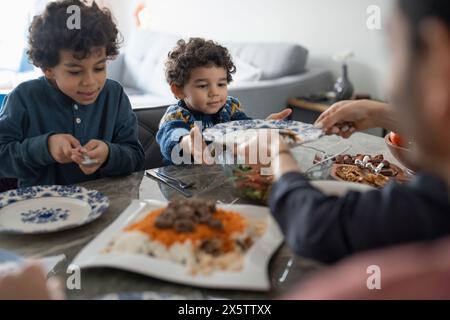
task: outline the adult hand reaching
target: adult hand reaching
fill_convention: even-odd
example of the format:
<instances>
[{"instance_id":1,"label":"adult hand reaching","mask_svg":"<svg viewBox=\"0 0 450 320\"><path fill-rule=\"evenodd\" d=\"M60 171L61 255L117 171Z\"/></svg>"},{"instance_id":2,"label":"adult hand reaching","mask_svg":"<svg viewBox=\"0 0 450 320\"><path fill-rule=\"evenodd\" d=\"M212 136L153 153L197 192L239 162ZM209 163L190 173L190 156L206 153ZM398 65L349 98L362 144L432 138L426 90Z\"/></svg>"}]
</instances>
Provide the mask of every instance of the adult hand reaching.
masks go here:
<instances>
[{"instance_id":1,"label":"adult hand reaching","mask_svg":"<svg viewBox=\"0 0 450 320\"><path fill-rule=\"evenodd\" d=\"M346 101L341 101L336 103L320 115L316 122L316 127L321 128L327 134L335 134L347 138L351 136L356 131L362 131L371 128L378 127L382 127L389 130L395 130L396 122L392 107L385 103L368 100L350 100Z\"/></svg>"}]
</instances>

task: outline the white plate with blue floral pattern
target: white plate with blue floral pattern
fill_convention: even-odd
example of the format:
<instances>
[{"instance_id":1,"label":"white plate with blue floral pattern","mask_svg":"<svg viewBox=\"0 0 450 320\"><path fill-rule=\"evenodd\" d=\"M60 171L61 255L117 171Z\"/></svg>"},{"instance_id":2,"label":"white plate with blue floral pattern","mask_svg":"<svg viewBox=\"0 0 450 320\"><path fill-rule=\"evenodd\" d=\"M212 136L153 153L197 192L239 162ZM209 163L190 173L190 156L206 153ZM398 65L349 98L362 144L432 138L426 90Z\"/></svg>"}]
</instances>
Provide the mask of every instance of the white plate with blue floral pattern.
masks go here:
<instances>
[{"instance_id":1,"label":"white plate with blue floral pattern","mask_svg":"<svg viewBox=\"0 0 450 320\"><path fill-rule=\"evenodd\" d=\"M109 205L109 199L98 191L92 190L88 190L82 187L74 186L36 186L34 187L23 188L6 192L0 194L0 233L23 234L35 234L56 232L81 226L90 222L101 216L107 209Z\"/></svg>"},{"instance_id":2,"label":"white plate with blue floral pattern","mask_svg":"<svg viewBox=\"0 0 450 320\"><path fill-rule=\"evenodd\" d=\"M225 123L221 123L214 126L203 131L203 138L207 141L212 141L217 143L226 144L233 142L236 144L240 144L250 135L255 134L254 130L267 129L275 129L279 130L279 133L285 137L290 144L296 145L316 140L322 136L323 136L323 131L310 124L289 120L239 120Z\"/></svg>"}]
</instances>

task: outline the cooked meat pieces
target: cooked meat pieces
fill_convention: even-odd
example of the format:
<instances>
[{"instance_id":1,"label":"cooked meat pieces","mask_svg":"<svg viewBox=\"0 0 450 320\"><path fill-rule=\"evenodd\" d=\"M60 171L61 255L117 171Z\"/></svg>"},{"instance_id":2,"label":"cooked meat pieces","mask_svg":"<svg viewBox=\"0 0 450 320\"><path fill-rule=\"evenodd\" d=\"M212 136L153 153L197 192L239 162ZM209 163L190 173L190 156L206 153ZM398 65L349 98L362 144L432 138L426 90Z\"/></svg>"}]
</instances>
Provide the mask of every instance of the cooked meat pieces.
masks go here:
<instances>
[{"instance_id":1,"label":"cooked meat pieces","mask_svg":"<svg viewBox=\"0 0 450 320\"><path fill-rule=\"evenodd\" d=\"M161 215L156 218L155 222L155 226L160 229L165 229L172 228L174 224L174 219L166 215L161 214Z\"/></svg>"},{"instance_id":2,"label":"cooked meat pieces","mask_svg":"<svg viewBox=\"0 0 450 320\"><path fill-rule=\"evenodd\" d=\"M251 237L246 237L246 238L242 240L238 240L237 243L243 251L245 251L249 249L253 244L253 241Z\"/></svg>"},{"instance_id":3,"label":"cooked meat pieces","mask_svg":"<svg viewBox=\"0 0 450 320\"><path fill-rule=\"evenodd\" d=\"M214 256L217 256L221 254L222 252L222 242L218 239L209 239L202 241L202 242L200 246L200 250L205 252Z\"/></svg>"},{"instance_id":4,"label":"cooked meat pieces","mask_svg":"<svg viewBox=\"0 0 450 320\"><path fill-rule=\"evenodd\" d=\"M211 228L218 229L223 229L223 225L221 221L212 219L211 218L208 222L208 224Z\"/></svg>"},{"instance_id":5,"label":"cooked meat pieces","mask_svg":"<svg viewBox=\"0 0 450 320\"><path fill-rule=\"evenodd\" d=\"M192 219L182 218L177 220L174 223L174 229L178 232L193 232L195 229L196 224L195 223Z\"/></svg>"},{"instance_id":6,"label":"cooked meat pieces","mask_svg":"<svg viewBox=\"0 0 450 320\"><path fill-rule=\"evenodd\" d=\"M170 202L168 206L158 217L155 222L155 227L162 229L173 228L178 232L193 232L198 224L206 224L215 229L222 229L223 225L220 221L213 218L213 215L216 211L216 205L214 201L197 199L177 199Z\"/></svg>"}]
</instances>

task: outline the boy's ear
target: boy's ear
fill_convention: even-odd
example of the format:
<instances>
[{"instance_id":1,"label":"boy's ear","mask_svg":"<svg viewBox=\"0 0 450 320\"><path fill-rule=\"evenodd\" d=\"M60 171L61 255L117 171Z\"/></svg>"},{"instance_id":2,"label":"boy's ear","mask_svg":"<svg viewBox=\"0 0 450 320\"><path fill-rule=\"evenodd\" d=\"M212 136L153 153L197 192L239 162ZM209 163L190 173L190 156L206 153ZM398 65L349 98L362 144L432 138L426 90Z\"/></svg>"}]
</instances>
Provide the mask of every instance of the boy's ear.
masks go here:
<instances>
[{"instance_id":1,"label":"boy's ear","mask_svg":"<svg viewBox=\"0 0 450 320\"><path fill-rule=\"evenodd\" d=\"M173 94L174 94L177 99L182 100L186 97L185 96L183 92L183 89L175 84L171 84L170 87L171 90Z\"/></svg>"},{"instance_id":2,"label":"boy's ear","mask_svg":"<svg viewBox=\"0 0 450 320\"><path fill-rule=\"evenodd\" d=\"M54 80L54 74L52 69L51 68L47 68L42 70L44 71L43 72L46 78L50 80Z\"/></svg>"}]
</instances>

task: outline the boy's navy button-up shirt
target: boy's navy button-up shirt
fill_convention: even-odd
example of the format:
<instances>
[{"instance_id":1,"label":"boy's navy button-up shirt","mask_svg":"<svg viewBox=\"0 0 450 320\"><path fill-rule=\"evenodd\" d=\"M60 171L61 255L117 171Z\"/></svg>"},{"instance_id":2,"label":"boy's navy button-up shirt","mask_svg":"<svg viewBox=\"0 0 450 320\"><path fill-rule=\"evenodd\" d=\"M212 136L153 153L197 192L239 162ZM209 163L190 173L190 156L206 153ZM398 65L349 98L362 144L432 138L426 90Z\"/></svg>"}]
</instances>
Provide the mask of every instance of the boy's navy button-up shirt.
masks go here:
<instances>
[{"instance_id":1,"label":"boy's navy button-up shirt","mask_svg":"<svg viewBox=\"0 0 450 320\"><path fill-rule=\"evenodd\" d=\"M44 76L40 78L23 83L8 95L0 110L0 177L7 177L18 178L20 186L47 185L58 184L62 185L73 184L108 176L127 174L142 169L144 161L144 152L138 140L137 119L131 107L129 100L120 84L111 80L107 80L95 103L88 105L79 105L51 84ZM92 175L86 176L75 163L65 164L60 164L55 161L49 152L48 145L48 137L53 134L69 134L75 137L83 146L93 139L105 141L109 148L109 157L102 167Z\"/></svg>"}]
</instances>

